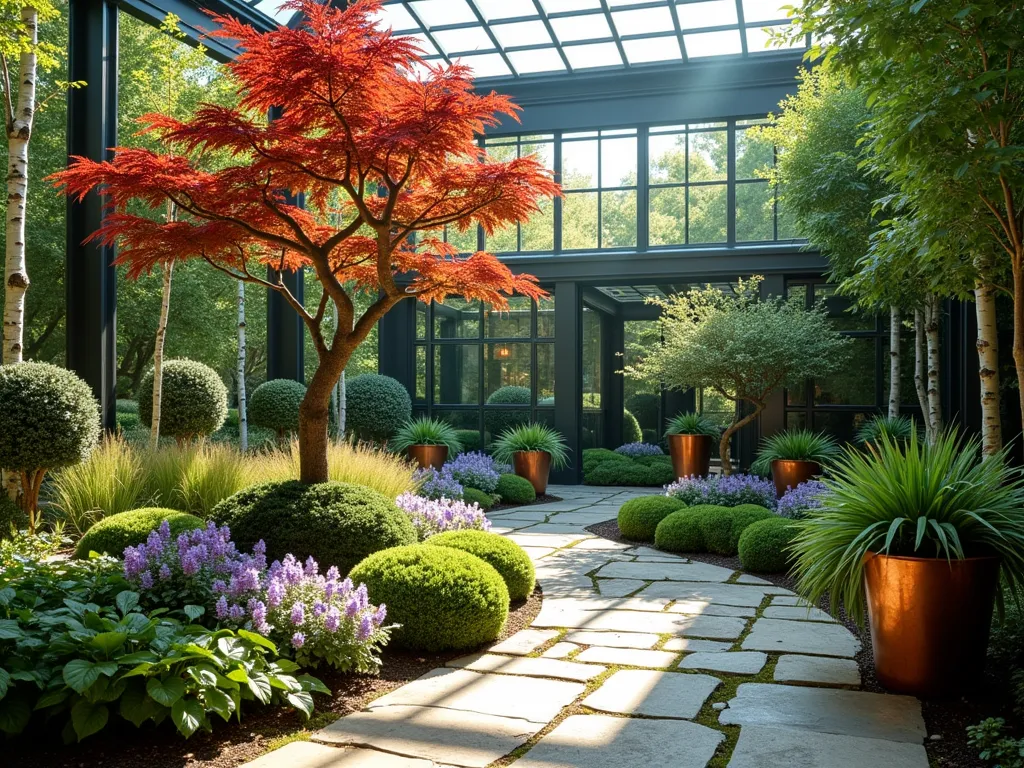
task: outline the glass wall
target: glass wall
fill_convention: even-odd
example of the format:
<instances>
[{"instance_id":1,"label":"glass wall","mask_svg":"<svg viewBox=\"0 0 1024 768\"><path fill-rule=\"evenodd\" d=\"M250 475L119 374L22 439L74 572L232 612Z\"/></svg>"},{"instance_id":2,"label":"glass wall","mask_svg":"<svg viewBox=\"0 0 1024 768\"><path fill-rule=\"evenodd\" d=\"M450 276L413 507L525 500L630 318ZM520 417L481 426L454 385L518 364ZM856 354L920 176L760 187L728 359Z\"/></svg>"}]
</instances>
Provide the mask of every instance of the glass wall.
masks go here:
<instances>
[{"instance_id":1,"label":"glass wall","mask_svg":"<svg viewBox=\"0 0 1024 768\"><path fill-rule=\"evenodd\" d=\"M663 410L661 386L626 376L623 381L625 410L636 419L640 427L644 442L656 444L661 443L663 428ZM624 363L626 367L635 365L643 358L645 351L659 344L662 338L660 322L656 320L624 321Z\"/></svg>"},{"instance_id":2,"label":"glass wall","mask_svg":"<svg viewBox=\"0 0 1024 768\"><path fill-rule=\"evenodd\" d=\"M604 386L602 360L602 337L601 314L586 305L583 309L582 324L582 449L603 447L604 439L604 416L602 396Z\"/></svg>"}]
</instances>

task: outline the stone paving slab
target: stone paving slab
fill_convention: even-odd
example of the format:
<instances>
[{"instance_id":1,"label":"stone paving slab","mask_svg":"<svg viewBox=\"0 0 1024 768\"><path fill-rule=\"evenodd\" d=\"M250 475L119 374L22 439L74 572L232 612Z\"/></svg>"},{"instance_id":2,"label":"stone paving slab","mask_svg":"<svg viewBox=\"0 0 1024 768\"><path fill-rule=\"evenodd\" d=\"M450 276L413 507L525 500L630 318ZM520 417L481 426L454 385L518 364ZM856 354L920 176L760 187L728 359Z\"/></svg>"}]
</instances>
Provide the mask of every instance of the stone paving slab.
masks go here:
<instances>
[{"instance_id":1,"label":"stone paving slab","mask_svg":"<svg viewBox=\"0 0 1024 768\"><path fill-rule=\"evenodd\" d=\"M683 658L678 668L689 670L704 670L732 674L749 675L758 674L767 662L767 655L760 652L744 652L698 652L692 653Z\"/></svg>"},{"instance_id":2,"label":"stone paving slab","mask_svg":"<svg viewBox=\"0 0 1024 768\"><path fill-rule=\"evenodd\" d=\"M567 522L553 521L554 522L541 523L519 530L517 534L555 534L559 535L568 534L579 534L582 536L587 536L592 535L585 532L583 524L572 524Z\"/></svg>"},{"instance_id":3,"label":"stone paving slab","mask_svg":"<svg viewBox=\"0 0 1024 768\"><path fill-rule=\"evenodd\" d=\"M857 662L851 659L845 659L787 654L781 656L774 671L774 681L795 684L808 684L825 686L856 687L861 686L861 676Z\"/></svg>"},{"instance_id":4,"label":"stone paving slab","mask_svg":"<svg viewBox=\"0 0 1024 768\"><path fill-rule=\"evenodd\" d=\"M722 605L705 601L681 600L676 602L669 608L668 612L699 615L730 616L746 618L753 618L756 613L756 608L752 607ZM642 593L636 597L644 598Z\"/></svg>"},{"instance_id":5,"label":"stone paving slab","mask_svg":"<svg viewBox=\"0 0 1024 768\"><path fill-rule=\"evenodd\" d=\"M542 645L558 636L559 632L555 630L524 629L489 648L489 652L517 655L528 655Z\"/></svg>"},{"instance_id":6,"label":"stone paving slab","mask_svg":"<svg viewBox=\"0 0 1024 768\"><path fill-rule=\"evenodd\" d=\"M648 649L652 648L659 641L659 635L651 633L613 632L589 631L583 630L569 633L563 638L567 641L583 645L594 645L603 647Z\"/></svg>"},{"instance_id":7,"label":"stone paving slab","mask_svg":"<svg viewBox=\"0 0 1024 768\"><path fill-rule=\"evenodd\" d=\"M519 719L545 724L555 717L561 709L572 701L586 689L581 683L507 675L481 674L463 669L439 668L430 671L421 677L374 700L366 707L369 712L396 705L437 707Z\"/></svg>"},{"instance_id":8,"label":"stone paving slab","mask_svg":"<svg viewBox=\"0 0 1024 768\"><path fill-rule=\"evenodd\" d=\"M576 715L568 718L540 740L526 755L514 764L519 768L624 768L628 766L643 766L647 768L704 768L725 736L715 730L683 720L655 720L622 718L602 715Z\"/></svg>"},{"instance_id":9,"label":"stone paving slab","mask_svg":"<svg viewBox=\"0 0 1024 768\"><path fill-rule=\"evenodd\" d=\"M546 512L522 508L513 508L511 509L485 513L488 518L501 520L510 519L538 522L544 522L550 514Z\"/></svg>"},{"instance_id":10,"label":"stone paving slab","mask_svg":"<svg viewBox=\"0 0 1024 768\"><path fill-rule=\"evenodd\" d=\"M920 702L914 697L853 691L769 684L747 683L739 686L736 697L729 701L728 708L721 712L719 720L722 725L759 726L778 726L809 731L917 744L921 744L926 735Z\"/></svg>"},{"instance_id":11,"label":"stone paving slab","mask_svg":"<svg viewBox=\"0 0 1024 768\"><path fill-rule=\"evenodd\" d=\"M541 654L541 658L551 658L562 659L581 647L577 644L569 642L558 642Z\"/></svg>"},{"instance_id":12,"label":"stone paving slab","mask_svg":"<svg viewBox=\"0 0 1024 768\"><path fill-rule=\"evenodd\" d=\"M802 730L755 726L744 726L727 768L767 768L777 766L788 768L821 768L826 765L844 768L928 768L929 764L925 748L920 744L903 743L851 736L815 733Z\"/></svg>"},{"instance_id":13,"label":"stone paving slab","mask_svg":"<svg viewBox=\"0 0 1024 768\"><path fill-rule=\"evenodd\" d=\"M448 667L455 667L477 672L495 672L508 675L555 678L565 680L585 682L604 672L605 668L601 666L552 659L523 657L508 657L491 654L475 654L446 662Z\"/></svg>"},{"instance_id":14,"label":"stone paving slab","mask_svg":"<svg viewBox=\"0 0 1024 768\"><path fill-rule=\"evenodd\" d=\"M827 613L816 607L805 606L786 606L770 605L762 614L765 618L774 619L783 619L799 621L809 621L829 623L836 623L835 619Z\"/></svg>"},{"instance_id":15,"label":"stone paving slab","mask_svg":"<svg viewBox=\"0 0 1024 768\"><path fill-rule=\"evenodd\" d=\"M556 551L555 548L530 546L525 546L521 548L531 557L529 558L534 561L540 560Z\"/></svg>"},{"instance_id":16,"label":"stone paving slab","mask_svg":"<svg viewBox=\"0 0 1024 768\"><path fill-rule=\"evenodd\" d=\"M348 747L340 748L307 741L296 741L246 764L247 768L280 768L285 765L289 768L447 768L443 764L428 760L400 756L374 750Z\"/></svg>"},{"instance_id":17,"label":"stone paving slab","mask_svg":"<svg viewBox=\"0 0 1024 768\"><path fill-rule=\"evenodd\" d=\"M671 601L666 598L648 598L641 594L635 597L623 598L611 598L595 594L589 597L579 598L556 598L546 601L541 609L551 612L574 611L608 611L615 610L645 612L662 613Z\"/></svg>"},{"instance_id":18,"label":"stone paving slab","mask_svg":"<svg viewBox=\"0 0 1024 768\"><path fill-rule=\"evenodd\" d=\"M579 533L530 533L526 531L520 531L514 534L509 534L505 537L521 546L526 547L534 546L559 548L568 546L585 538L591 537L593 534Z\"/></svg>"},{"instance_id":19,"label":"stone paving slab","mask_svg":"<svg viewBox=\"0 0 1024 768\"><path fill-rule=\"evenodd\" d=\"M586 550L604 550L621 551L629 546L619 542L615 542L607 539L596 538L594 539L588 539L577 544L573 549Z\"/></svg>"},{"instance_id":20,"label":"stone paving slab","mask_svg":"<svg viewBox=\"0 0 1024 768\"><path fill-rule=\"evenodd\" d=\"M630 594L643 587L646 583L645 581L633 579L604 579L598 578L597 583L602 596L613 597L621 597Z\"/></svg>"},{"instance_id":21,"label":"stone paving slab","mask_svg":"<svg viewBox=\"0 0 1024 768\"><path fill-rule=\"evenodd\" d=\"M603 567L598 575L605 577L611 577L659 580L700 582L723 582L732 577L734 571L718 566L702 563L654 563L616 562Z\"/></svg>"},{"instance_id":22,"label":"stone paving slab","mask_svg":"<svg viewBox=\"0 0 1024 768\"><path fill-rule=\"evenodd\" d=\"M591 646L574 658L579 661L613 665L660 668L666 668L672 665L678 656L678 653L656 650L646 650L630 648L621 648L597 646Z\"/></svg>"},{"instance_id":23,"label":"stone paving slab","mask_svg":"<svg viewBox=\"0 0 1024 768\"><path fill-rule=\"evenodd\" d=\"M752 585L761 585L772 586L772 582L765 579L744 573L737 577L734 583Z\"/></svg>"},{"instance_id":24,"label":"stone paving slab","mask_svg":"<svg viewBox=\"0 0 1024 768\"><path fill-rule=\"evenodd\" d=\"M392 706L372 711L352 713L316 732L313 739L322 743L368 747L409 757L416 757L462 768L483 768L521 745L537 733L543 726L531 721L432 707Z\"/></svg>"},{"instance_id":25,"label":"stone paving slab","mask_svg":"<svg viewBox=\"0 0 1024 768\"><path fill-rule=\"evenodd\" d=\"M788 652L802 654L853 658L860 649L860 641L842 625L813 622L760 618L755 621L752 631L742 643L743 650L759 650L771 652Z\"/></svg>"},{"instance_id":26,"label":"stone paving slab","mask_svg":"<svg viewBox=\"0 0 1024 768\"><path fill-rule=\"evenodd\" d=\"M759 607L764 600L766 594L763 587L742 585L710 583L705 584L655 581L641 592L638 596L651 597L666 597L678 600L697 600L726 605L753 607Z\"/></svg>"},{"instance_id":27,"label":"stone paving slab","mask_svg":"<svg viewBox=\"0 0 1024 768\"><path fill-rule=\"evenodd\" d=\"M684 637L669 638L663 645L663 649L678 652L695 652L712 653L729 651L732 647L732 643Z\"/></svg>"},{"instance_id":28,"label":"stone paving slab","mask_svg":"<svg viewBox=\"0 0 1024 768\"><path fill-rule=\"evenodd\" d=\"M746 622L741 618L708 616L688 616L679 614L627 611L552 611L545 613L543 607L533 626L616 631L667 634L725 640L737 640L745 628Z\"/></svg>"},{"instance_id":29,"label":"stone paving slab","mask_svg":"<svg viewBox=\"0 0 1024 768\"><path fill-rule=\"evenodd\" d=\"M809 607L811 604L803 598L795 595L779 595L772 598L771 606L800 606Z\"/></svg>"},{"instance_id":30,"label":"stone paving slab","mask_svg":"<svg viewBox=\"0 0 1024 768\"><path fill-rule=\"evenodd\" d=\"M683 719L691 719L697 716L704 703L721 682L716 678L701 674L682 674L664 671L642 670L619 670L610 676L603 685L584 699L583 705L600 711L623 715Z\"/></svg>"}]
</instances>

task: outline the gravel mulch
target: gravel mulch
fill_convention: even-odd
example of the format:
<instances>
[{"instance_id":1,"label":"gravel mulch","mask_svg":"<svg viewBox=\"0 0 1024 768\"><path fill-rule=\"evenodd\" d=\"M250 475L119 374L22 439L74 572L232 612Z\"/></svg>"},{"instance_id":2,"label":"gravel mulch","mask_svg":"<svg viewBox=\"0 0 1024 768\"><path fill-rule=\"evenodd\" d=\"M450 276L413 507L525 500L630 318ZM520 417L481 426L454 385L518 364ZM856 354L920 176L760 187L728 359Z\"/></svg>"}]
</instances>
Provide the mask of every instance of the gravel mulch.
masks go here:
<instances>
[{"instance_id":1,"label":"gravel mulch","mask_svg":"<svg viewBox=\"0 0 1024 768\"><path fill-rule=\"evenodd\" d=\"M1009 675L1006 670L996 669L991 662L975 688L958 697L942 698L922 698L922 709L929 738L925 744L931 766L947 766L951 768L985 768L987 764L978 758L977 751L968 745L966 728L990 717L1004 717L1008 723L1013 723L1012 705L1006 685ZM827 598L819 602L819 607L834 616L861 640L862 649L856 657L862 675L862 691L886 693L876 677L873 661L871 636L867 629L863 632L847 617L844 611L833 612ZM648 543L632 541L621 536L615 519L586 528L591 533L616 542L653 546ZM738 558L701 553L684 555L693 560L737 570L743 570ZM755 574L777 586L795 591L795 580L788 574Z\"/></svg>"},{"instance_id":2,"label":"gravel mulch","mask_svg":"<svg viewBox=\"0 0 1024 768\"><path fill-rule=\"evenodd\" d=\"M212 734L198 733L188 740L182 738L168 721L158 728L150 724L139 730L121 720L79 745L61 746L59 733L41 731L24 734L5 748L0 764L10 768L143 768L235 768L265 753L274 741L303 731L308 727L320 727L346 714L362 709L371 701L452 659L471 653L472 649L436 654L417 654L385 649L382 668L377 676L338 673L328 669L312 670L332 691L331 697L316 695L316 708L312 723L307 724L298 714L278 707L262 708L248 701L244 704L242 721L226 723L216 718ZM540 611L541 595L538 588L528 599L512 604L505 629L499 641L530 625Z\"/></svg>"}]
</instances>

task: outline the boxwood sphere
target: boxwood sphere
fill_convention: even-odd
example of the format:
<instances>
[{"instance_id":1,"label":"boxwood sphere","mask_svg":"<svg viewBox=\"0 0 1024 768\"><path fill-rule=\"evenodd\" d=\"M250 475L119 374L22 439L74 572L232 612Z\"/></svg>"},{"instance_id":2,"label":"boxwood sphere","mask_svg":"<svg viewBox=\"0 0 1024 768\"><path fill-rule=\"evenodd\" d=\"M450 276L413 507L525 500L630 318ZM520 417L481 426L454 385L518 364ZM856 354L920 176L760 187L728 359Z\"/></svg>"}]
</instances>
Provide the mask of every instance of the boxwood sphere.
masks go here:
<instances>
[{"instance_id":1,"label":"boxwood sphere","mask_svg":"<svg viewBox=\"0 0 1024 768\"><path fill-rule=\"evenodd\" d=\"M697 505L674 512L663 519L657 526L655 532L655 544L657 548L672 552L691 552L698 553L708 551L704 536L702 523L705 516L710 513L714 513L725 508L712 505Z\"/></svg>"},{"instance_id":2,"label":"boxwood sphere","mask_svg":"<svg viewBox=\"0 0 1024 768\"><path fill-rule=\"evenodd\" d=\"M415 543L418 537L409 517L397 507L393 500L372 489L356 484L337 482L308 485L295 481L263 483L243 490L217 504L211 514L213 521L230 526L233 539L241 549L248 550L261 539L266 543L268 560L280 559L290 552L303 561L312 555L324 570L333 564L344 574L366 556L387 548Z\"/></svg>"},{"instance_id":3,"label":"boxwood sphere","mask_svg":"<svg viewBox=\"0 0 1024 768\"><path fill-rule=\"evenodd\" d=\"M667 516L684 508L685 504L676 498L661 496L646 496L633 499L623 504L618 513L618 524L620 532L625 538L636 541L653 542L658 524Z\"/></svg>"},{"instance_id":4,"label":"boxwood sphere","mask_svg":"<svg viewBox=\"0 0 1024 768\"><path fill-rule=\"evenodd\" d=\"M162 394L160 428L161 435L171 436L179 441L214 434L224 423L228 415L227 390L218 373L205 364L188 359L171 359L164 361L162 369ZM152 427L152 401L154 373L151 369L142 379L138 395L139 413L142 424Z\"/></svg>"},{"instance_id":5,"label":"boxwood sphere","mask_svg":"<svg viewBox=\"0 0 1024 768\"><path fill-rule=\"evenodd\" d=\"M741 563L746 570L764 573L775 573L787 571L792 558L789 549L799 529L788 519L774 516L753 523L745 529L739 539L738 552Z\"/></svg>"},{"instance_id":6,"label":"boxwood sphere","mask_svg":"<svg viewBox=\"0 0 1024 768\"><path fill-rule=\"evenodd\" d=\"M673 481L674 475L670 462L659 461L646 463L633 460L628 457L621 457L627 460L605 460L595 465L590 471L584 470L584 483L590 485L611 486L658 487Z\"/></svg>"},{"instance_id":7,"label":"boxwood sphere","mask_svg":"<svg viewBox=\"0 0 1024 768\"><path fill-rule=\"evenodd\" d=\"M299 407L306 393L306 387L302 383L289 379L276 379L265 382L256 388L249 399L248 408L248 416L250 424L276 431L279 436L298 431L299 423Z\"/></svg>"},{"instance_id":8,"label":"boxwood sphere","mask_svg":"<svg viewBox=\"0 0 1024 768\"><path fill-rule=\"evenodd\" d=\"M433 536L428 540L429 545L450 547L464 551L476 556L488 563L498 571L505 583L512 601L525 599L532 593L535 585L535 570L531 559L521 547L501 535L477 530L457 530Z\"/></svg>"},{"instance_id":9,"label":"boxwood sphere","mask_svg":"<svg viewBox=\"0 0 1024 768\"><path fill-rule=\"evenodd\" d=\"M346 385L346 428L361 439L383 442L390 440L404 424L412 418L412 403L409 393L399 381L388 376L376 374L363 374L349 379Z\"/></svg>"},{"instance_id":10,"label":"boxwood sphere","mask_svg":"<svg viewBox=\"0 0 1024 768\"><path fill-rule=\"evenodd\" d=\"M173 537L184 531L205 527L205 523L202 519L177 510L161 508L142 508L111 515L102 519L90 527L76 545L75 554L76 558L87 558L90 551L121 557L126 547L138 545L146 541L150 532L159 528L163 520L167 520Z\"/></svg>"},{"instance_id":11,"label":"boxwood sphere","mask_svg":"<svg viewBox=\"0 0 1024 768\"><path fill-rule=\"evenodd\" d=\"M719 555L736 556L739 539L745 528L751 524L774 516L771 511L757 505L748 504L729 508L720 508L704 513L700 523L705 545L708 551Z\"/></svg>"},{"instance_id":12,"label":"boxwood sphere","mask_svg":"<svg viewBox=\"0 0 1024 768\"><path fill-rule=\"evenodd\" d=\"M451 547L420 544L389 549L371 555L357 565L350 574L353 582L366 584L373 602L387 604L388 620L401 625L392 637L397 646L432 652L453 649L471 648L496 639L502 631L508 616L509 592L497 570L479 557Z\"/></svg>"},{"instance_id":13,"label":"boxwood sphere","mask_svg":"<svg viewBox=\"0 0 1024 768\"><path fill-rule=\"evenodd\" d=\"M536 492L532 484L527 480L514 474L501 474L494 493L500 497L503 504L525 504L532 503L536 498Z\"/></svg>"},{"instance_id":14,"label":"boxwood sphere","mask_svg":"<svg viewBox=\"0 0 1024 768\"><path fill-rule=\"evenodd\" d=\"M484 417L486 431L490 433L493 439L500 437L502 433L511 428L530 421L529 411L524 409L485 409ZM509 385L498 388L486 400L487 405L506 405L529 406L532 398L531 391L528 387Z\"/></svg>"},{"instance_id":15,"label":"boxwood sphere","mask_svg":"<svg viewBox=\"0 0 1024 768\"><path fill-rule=\"evenodd\" d=\"M86 459L98 442L100 431L99 407L89 386L71 371L45 363L26 362L17 364L0 366L0 466L10 471L26 471L55 468L76 464Z\"/></svg>"},{"instance_id":16,"label":"boxwood sphere","mask_svg":"<svg viewBox=\"0 0 1024 768\"><path fill-rule=\"evenodd\" d=\"M493 506L494 500L490 494L475 488L468 487L464 487L463 496L463 500L468 504L476 503L484 510L488 509Z\"/></svg>"},{"instance_id":17,"label":"boxwood sphere","mask_svg":"<svg viewBox=\"0 0 1024 768\"><path fill-rule=\"evenodd\" d=\"M641 442L643 438L641 427L637 419L628 409L624 409L623 413L622 432L623 443L628 443Z\"/></svg>"}]
</instances>

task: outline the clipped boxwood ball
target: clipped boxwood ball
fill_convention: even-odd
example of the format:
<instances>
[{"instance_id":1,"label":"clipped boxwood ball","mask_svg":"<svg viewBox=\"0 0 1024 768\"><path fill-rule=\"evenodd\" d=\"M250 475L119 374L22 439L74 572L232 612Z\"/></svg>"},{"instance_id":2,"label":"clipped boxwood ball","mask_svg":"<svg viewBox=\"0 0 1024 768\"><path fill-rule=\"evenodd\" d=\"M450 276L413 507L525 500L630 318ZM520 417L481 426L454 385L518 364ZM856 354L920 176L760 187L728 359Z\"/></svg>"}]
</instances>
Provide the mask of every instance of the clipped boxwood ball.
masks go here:
<instances>
[{"instance_id":1,"label":"clipped boxwood ball","mask_svg":"<svg viewBox=\"0 0 1024 768\"><path fill-rule=\"evenodd\" d=\"M530 412L526 409L502 409L485 409L484 417L486 431L496 438L506 431L511 428L530 421ZM530 406L532 397L530 388L512 385L497 388L486 400L487 405L507 405Z\"/></svg>"},{"instance_id":2,"label":"clipped boxwood ball","mask_svg":"<svg viewBox=\"0 0 1024 768\"><path fill-rule=\"evenodd\" d=\"M488 509L493 506L494 500L490 494L475 488L468 487L464 487L463 500L469 504L475 503L479 505L481 509Z\"/></svg>"},{"instance_id":3,"label":"clipped boxwood ball","mask_svg":"<svg viewBox=\"0 0 1024 768\"><path fill-rule=\"evenodd\" d=\"M593 449L585 449L582 453L582 465L585 473L591 471L600 464L606 461L612 461L629 462L630 458L624 455L608 449L599 448Z\"/></svg>"},{"instance_id":4,"label":"clipped boxwood ball","mask_svg":"<svg viewBox=\"0 0 1024 768\"><path fill-rule=\"evenodd\" d=\"M99 407L89 386L72 372L46 363L25 362L17 364L0 366L0 466L12 472L52 469L76 464L86 459L98 442L100 431Z\"/></svg>"},{"instance_id":5,"label":"clipped boxwood ball","mask_svg":"<svg viewBox=\"0 0 1024 768\"><path fill-rule=\"evenodd\" d=\"M708 551L704 537L702 523L706 515L724 509L713 505L695 505L673 513L664 518L657 526L655 532L655 544L657 548L672 552L688 552L699 553Z\"/></svg>"},{"instance_id":6,"label":"clipped boxwood ball","mask_svg":"<svg viewBox=\"0 0 1024 768\"><path fill-rule=\"evenodd\" d=\"M730 556L736 555L740 536L748 525L774 516L774 514L765 508L757 505L748 504L729 508L721 507L703 514L701 525L704 541L708 551L719 555Z\"/></svg>"},{"instance_id":7,"label":"clipped boxwood ball","mask_svg":"<svg viewBox=\"0 0 1024 768\"><path fill-rule=\"evenodd\" d=\"M658 524L667 516L684 508L685 504L676 498L661 496L646 496L633 499L623 504L618 513L618 524L621 535L630 540L645 542L653 542Z\"/></svg>"},{"instance_id":8,"label":"clipped boxwood ball","mask_svg":"<svg viewBox=\"0 0 1024 768\"><path fill-rule=\"evenodd\" d=\"M243 490L216 505L210 514L215 523L228 525L239 548L246 552L261 539L266 543L268 561L282 558L290 552L302 561L311 556L318 561L323 571L333 564L344 574L366 556L387 548L414 543L419 539L408 515L399 509L393 500L372 489L356 484L337 482L308 485L295 481L263 483Z\"/></svg>"},{"instance_id":9,"label":"clipped boxwood ball","mask_svg":"<svg viewBox=\"0 0 1024 768\"><path fill-rule=\"evenodd\" d=\"M525 599L532 593L535 585L535 571L531 559L521 547L501 535L477 530L456 530L433 536L428 540L429 545L450 547L464 551L476 556L488 563L498 571L505 583L512 601Z\"/></svg>"},{"instance_id":10,"label":"clipped boxwood ball","mask_svg":"<svg viewBox=\"0 0 1024 768\"><path fill-rule=\"evenodd\" d=\"M649 465L635 461L626 457L628 461L614 460L607 460L600 463L590 471L584 471L584 483L589 485L610 486L658 487L673 481L674 475L671 465L662 462Z\"/></svg>"},{"instance_id":11,"label":"clipped boxwood ball","mask_svg":"<svg viewBox=\"0 0 1024 768\"><path fill-rule=\"evenodd\" d=\"M366 583L372 602L386 604L389 622L400 624L392 638L397 646L432 652L453 649L471 648L496 639L502 631L507 620L510 597L504 581L495 568L477 556L451 547L421 544L388 549L369 556L355 567L350 575L354 583Z\"/></svg>"},{"instance_id":12,"label":"clipped boxwood ball","mask_svg":"<svg viewBox=\"0 0 1024 768\"><path fill-rule=\"evenodd\" d=\"M185 531L206 527L205 521L195 516L172 509L156 508L141 508L112 515L102 519L90 527L76 545L75 557L83 559L88 557L90 551L121 557L126 547L138 545L146 541L150 532L159 528L163 520L168 520L172 538Z\"/></svg>"},{"instance_id":13,"label":"clipped boxwood ball","mask_svg":"<svg viewBox=\"0 0 1024 768\"><path fill-rule=\"evenodd\" d=\"M228 395L226 387L217 372L205 364L187 359L170 359L163 362L160 430L160 434L182 441L213 434L224 424L228 414ZM148 427L152 424L152 401L154 373L151 369L143 378L139 388L138 403L141 422Z\"/></svg>"},{"instance_id":14,"label":"clipped boxwood ball","mask_svg":"<svg viewBox=\"0 0 1024 768\"><path fill-rule=\"evenodd\" d=\"M286 434L299 431L299 407L306 393L306 387L300 382L288 379L276 379L265 382L256 388L249 399L247 412L250 424L275 431L279 438L283 438Z\"/></svg>"},{"instance_id":15,"label":"clipped boxwood ball","mask_svg":"<svg viewBox=\"0 0 1024 768\"><path fill-rule=\"evenodd\" d=\"M536 500L536 492L532 484L527 480L514 474L501 474L495 492L501 499L502 503L509 504L529 504Z\"/></svg>"},{"instance_id":16,"label":"clipped boxwood ball","mask_svg":"<svg viewBox=\"0 0 1024 768\"><path fill-rule=\"evenodd\" d=\"M623 443L627 443L641 442L643 438L641 427L636 417L628 409L624 409L623 413L622 432L622 437Z\"/></svg>"},{"instance_id":17,"label":"clipped boxwood ball","mask_svg":"<svg viewBox=\"0 0 1024 768\"><path fill-rule=\"evenodd\" d=\"M787 571L791 560L789 549L799 529L789 519L775 516L752 523L745 529L739 539L738 552L741 563L746 570L763 573L775 573Z\"/></svg>"},{"instance_id":18,"label":"clipped boxwood ball","mask_svg":"<svg viewBox=\"0 0 1024 768\"><path fill-rule=\"evenodd\" d=\"M399 381L388 376L376 374L363 374L349 379L346 385L346 428L361 439L382 442L390 440L404 424L412 419L412 403L409 393Z\"/></svg>"}]
</instances>

